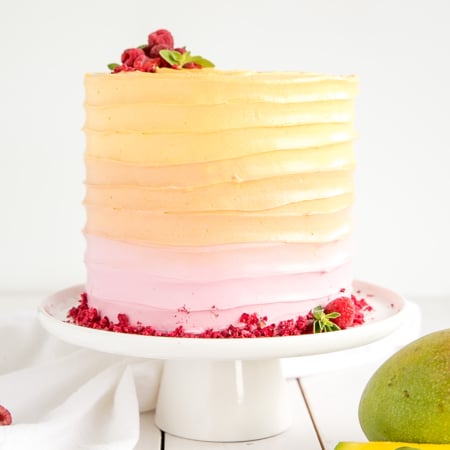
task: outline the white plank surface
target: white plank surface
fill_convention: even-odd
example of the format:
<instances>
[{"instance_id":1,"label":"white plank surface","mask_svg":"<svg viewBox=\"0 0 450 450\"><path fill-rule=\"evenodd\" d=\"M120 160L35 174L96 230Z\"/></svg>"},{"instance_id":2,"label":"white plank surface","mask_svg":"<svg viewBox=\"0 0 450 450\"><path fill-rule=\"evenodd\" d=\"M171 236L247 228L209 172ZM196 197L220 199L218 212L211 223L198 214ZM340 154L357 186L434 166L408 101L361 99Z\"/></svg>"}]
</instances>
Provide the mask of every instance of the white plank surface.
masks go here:
<instances>
[{"instance_id":1,"label":"white plank surface","mask_svg":"<svg viewBox=\"0 0 450 450\"><path fill-rule=\"evenodd\" d=\"M364 441L365 437L360 428L357 413L360 396L368 380L382 360L374 360L369 363L365 361L357 364L353 360L350 368L332 367L328 371L317 374L302 374L300 384L309 405L306 405L296 380L289 380L289 389L291 394L294 419L292 427L284 433L267 439L240 443L213 443L187 440L165 434L165 450L217 450L224 449L235 450L251 448L258 450L285 450L294 449L317 450L322 449L333 450L337 442L344 440ZM427 334L439 329L450 328L450 297L412 298L420 306L422 317L421 334ZM0 292L0 313L7 314L21 310L35 310L46 293L15 291L17 292ZM154 412L149 412L141 415L140 438L138 445L132 450L160 450L162 443L160 430L154 425Z\"/></svg>"},{"instance_id":2,"label":"white plank surface","mask_svg":"<svg viewBox=\"0 0 450 450\"><path fill-rule=\"evenodd\" d=\"M361 394L371 374L378 365L364 366L334 372L303 377L300 381L315 424L318 430L323 445L326 450L333 450L339 441L365 441L366 439L359 425L357 412Z\"/></svg>"},{"instance_id":3,"label":"white plank surface","mask_svg":"<svg viewBox=\"0 0 450 450\"><path fill-rule=\"evenodd\" d=\"M165 450L241 450L250 448L256 450L318 450L321 448L307 409L302 397L298 384L296 380L288 380L289 390L292 399L293 417L293 424L291 428L285 432L279 435L265 439L254 441L234 443L220 443L202 442L183 439L167 434L165 436Z\"/></svg>"}]
</instances>

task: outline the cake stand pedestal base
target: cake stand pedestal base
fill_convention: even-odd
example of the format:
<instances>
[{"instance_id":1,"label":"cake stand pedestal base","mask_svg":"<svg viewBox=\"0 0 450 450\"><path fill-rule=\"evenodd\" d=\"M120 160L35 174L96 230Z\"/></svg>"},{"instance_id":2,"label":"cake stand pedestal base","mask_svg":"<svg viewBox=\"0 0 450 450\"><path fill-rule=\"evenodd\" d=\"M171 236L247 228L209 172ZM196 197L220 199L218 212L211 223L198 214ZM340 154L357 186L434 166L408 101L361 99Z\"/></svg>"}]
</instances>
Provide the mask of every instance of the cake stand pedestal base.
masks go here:
<instances>
[{"instance_id":1,"label":"cake stand pedestal base","mask_svg":"<svg viewBox=\"0 0 450 450\"><path fill-rule=\"evenodd\" d=\"M165 362L159 393L155 417L156 425L165 432L185 438L205 441L226 442L255 440L279 434L291 426L291 416L290 403L287 396L287 384L282 372L281 362L278 358L270 360L198 361L171 360Z\"/></svg>"}]
</instances>

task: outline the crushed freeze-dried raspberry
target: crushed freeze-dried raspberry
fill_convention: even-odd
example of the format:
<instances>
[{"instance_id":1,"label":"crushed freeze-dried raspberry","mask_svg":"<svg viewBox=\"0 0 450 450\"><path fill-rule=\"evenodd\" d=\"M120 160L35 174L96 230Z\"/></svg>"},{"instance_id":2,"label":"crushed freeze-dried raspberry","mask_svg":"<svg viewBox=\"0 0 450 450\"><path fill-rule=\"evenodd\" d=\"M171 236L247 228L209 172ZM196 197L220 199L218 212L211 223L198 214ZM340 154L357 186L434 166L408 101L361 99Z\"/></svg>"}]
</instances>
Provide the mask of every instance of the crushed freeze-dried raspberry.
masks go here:
<instances>
[{"instance_id":1,"label":"crushed freeze-dried raspberry","mask_svg":"<svg viewBox=\"0 0 450 450\"><path fill-rule=\"evenodd\" d=\"M112 69L112 73L127 72L132 72L137 70L132 66L124 65L123 65L117 65Z\"/></svg>"},{"instance_id":2,"label":"crushed freeze-dried raspberry","mask_svg":"<svg viewBox=\"0 0 450 450\"><path fill-rule=\"evenodd\" d=\"M147 57L143 52L141 55L137 56L133 63L133 67L137 70L144 72L155 72L160 63L160 58L151 58Z\"/></svg>"},{"instance_id":3,"label":"crushed freeze-dried raspberry","mask_svg":"<svg viewBox=\"0 0 450 450\"><path fill-rule=\"evenodd\" d=\"M183 68L190 69L200 69L202 66L193 62L189 62L185 64L184 63Z\"/></svg>"},{"instance_id":4,"label":"crushed freeze-dried raspberry","mask_svg":"<svg viewBox=\"0 0 450 450\"><path fill-rule=\"evenodd\" d=\"M355 305L355 315L352 326L361 325L364 323L364 314L365 312L369 312L373 310L373 307L367 303L367 302L364 298L358 299L357 299L355 295L352 295L351 297Z\"/></svg>"},{"instance_id":5,"label":"crushed freeze-dried raspberry","mask_svg":"<svg viewBox=\"0 0 450 450\"><path fill-rule=\"evenodd\" d=\"M222 330L207 329L201 333L190 333L185 331L183 327L179 326L173 330L168 332L157 331L151 326L140 323L132 326L126 314L118 314L117 322L113 322L106 316L101 316L97 309L89 306L86 293L81 293L78 306L70 308L67 316L69 322L86 327L108 331L149 336L179 337L190 338L208 338L219 339L228 338L248 338L290 336L313 333L314 316L311 311L304 316L282 321L277 324L271 323L267 325L268 317L262 317L255 313L243 313L239 319L240 326L230 325ZM352 326L364 324L364 313L373 309L363 298L358 299L353 294L349 299L354 303L355 311ZM177 311L189 313L185 305ZM219 313L215 306L215 313Z\"/></svg>"}]
</instances>

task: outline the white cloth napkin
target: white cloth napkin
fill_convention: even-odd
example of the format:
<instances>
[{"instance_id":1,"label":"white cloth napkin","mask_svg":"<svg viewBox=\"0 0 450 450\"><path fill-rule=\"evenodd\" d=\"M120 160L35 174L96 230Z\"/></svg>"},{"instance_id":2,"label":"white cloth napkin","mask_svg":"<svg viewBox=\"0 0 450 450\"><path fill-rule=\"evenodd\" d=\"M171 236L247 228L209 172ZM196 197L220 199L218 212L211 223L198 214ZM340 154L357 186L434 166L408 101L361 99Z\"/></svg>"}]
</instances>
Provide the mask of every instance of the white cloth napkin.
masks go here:
<instances>
[{"instance_id":1,"label":"white cloth napkin","mask_svg":"<svg viewBox=\"0 0 450 450\"><path fill-rule=\"evenodd\" d=\"M89 449L128 450L135 448L139 438L139 413L155 408L162 365L161 361L122 357L80 348L65 343L53 337L42 329L34 313L20 313L0 317L0 403L11 412L13 425L0 427L0 450L56 450Z\"/></svg>"}]
</instances>

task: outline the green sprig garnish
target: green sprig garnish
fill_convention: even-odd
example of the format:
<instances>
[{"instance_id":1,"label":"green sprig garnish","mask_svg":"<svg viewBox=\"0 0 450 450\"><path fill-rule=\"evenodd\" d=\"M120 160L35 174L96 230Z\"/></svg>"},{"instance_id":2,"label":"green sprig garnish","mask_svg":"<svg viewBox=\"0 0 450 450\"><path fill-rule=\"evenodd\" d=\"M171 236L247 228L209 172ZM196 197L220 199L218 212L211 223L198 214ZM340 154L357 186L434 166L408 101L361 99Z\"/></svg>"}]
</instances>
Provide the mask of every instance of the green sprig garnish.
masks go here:
<instances>
[{"instance_id":1,"label":"green sprig garnish","mask_svg":"<svg viewBox=\"0 0 450 450\"><path fill-rule=\"evenodd\" d=\"M340 316L340 312L333 312L325 314L324 310L322 306L317 306L312 310L313 320L313 333L318 333L341 330L338 325L331 321L331 319L334 319Z\"/></svg>"},{"instance_id":2,"label":"green sprig garnish","mask_svg":"<svg viewBox=\"0 0 450 450\"><path fill-rule=\"evenodd\" d=\"M109 65L108 63L108 68L112 71L117 67L121 66L119 65L121 64L114 63L110 63Z\"/></svg>"},{"instance_id":3,"label":"green sprig garnish","mask_svg":"<svg viewBox=\"0 0 450 450\"><path fill-rule=\"evenodd\" d=\"M182 69L185 64L192 63L197 64L202 67L214 67L214 64L210 61L198 55L191 55L191 52L189 51L182 53L176 50L165 49L160 51L159 53L162 58L174 68Z\"/></svg>"}]
</instances>

